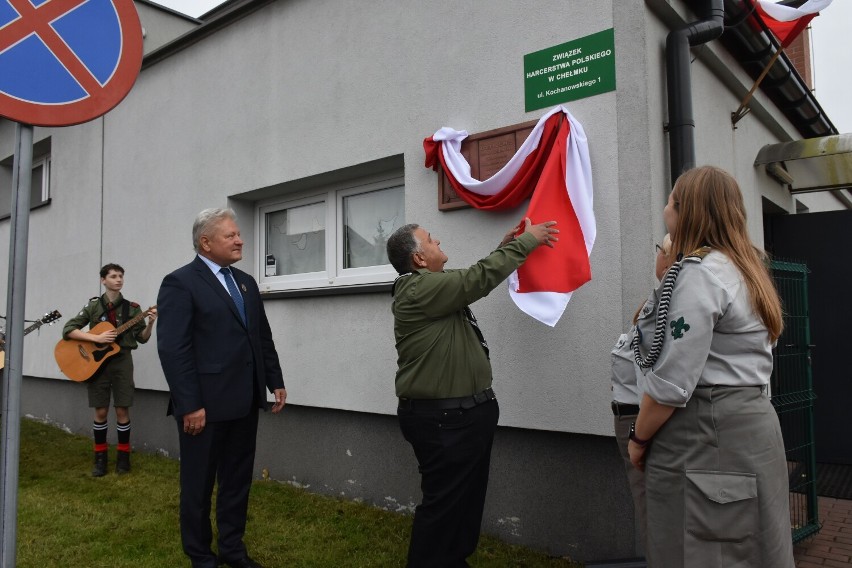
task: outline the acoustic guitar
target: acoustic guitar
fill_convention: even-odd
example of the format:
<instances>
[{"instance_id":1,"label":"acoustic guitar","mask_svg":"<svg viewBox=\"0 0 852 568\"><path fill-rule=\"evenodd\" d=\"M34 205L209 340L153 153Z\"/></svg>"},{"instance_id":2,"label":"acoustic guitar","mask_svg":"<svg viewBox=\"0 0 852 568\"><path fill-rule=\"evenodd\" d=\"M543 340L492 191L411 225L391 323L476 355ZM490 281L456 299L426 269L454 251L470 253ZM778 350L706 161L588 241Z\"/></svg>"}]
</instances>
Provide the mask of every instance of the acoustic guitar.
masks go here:
<instances>
[{"instance_id":1,"label":"acoustic guitar","mask_svg":"<svg viewBox=\"0 0 852 568\"><path fill-rule=\"evenodd\" d=\"M80 382L85 381L92 377L105 361L119 352L120 348L116 343L101 344L92 342L64 338L59 340L54 351L54 355L61 372L73 381ZM99 323L90 329L88 333L99 334L115 329L118 335L133 327L146 317L150 310L157 309L155 304L117 328L110 323L105 321Z\"/></svg>"},{"instance_id":2,"label":"acoustic guitar","mask_svg":"<svg viewBox=\"0 0 852 568\"><path fill-rule=\"evenodd\" d=\"M24 329L23 336L25 336L46 324L50 324L62 317L60 312L56 310L48 313L42 318ZM0 371L5 367L5 338L0 336Z\"/></svg>"}]
</instances>

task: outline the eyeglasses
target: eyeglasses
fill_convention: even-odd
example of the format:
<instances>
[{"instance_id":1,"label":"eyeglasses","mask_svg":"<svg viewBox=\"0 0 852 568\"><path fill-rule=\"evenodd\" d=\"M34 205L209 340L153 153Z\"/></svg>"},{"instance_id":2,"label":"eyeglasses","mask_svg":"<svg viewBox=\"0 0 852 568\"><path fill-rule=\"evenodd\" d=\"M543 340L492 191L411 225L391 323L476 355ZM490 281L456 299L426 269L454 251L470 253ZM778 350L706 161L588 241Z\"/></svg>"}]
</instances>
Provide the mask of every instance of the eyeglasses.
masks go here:
<instances>
[{"instance_id":1,"label":"eyeglasses","mask_svg":"<svg viewBox=\"0 0 852 568\"><path fill-rule=\"evenodd\" d=\"M655 252L657 253L664 252L662 246L659 244L655 243Z\"/></svg>"}]
</instances>

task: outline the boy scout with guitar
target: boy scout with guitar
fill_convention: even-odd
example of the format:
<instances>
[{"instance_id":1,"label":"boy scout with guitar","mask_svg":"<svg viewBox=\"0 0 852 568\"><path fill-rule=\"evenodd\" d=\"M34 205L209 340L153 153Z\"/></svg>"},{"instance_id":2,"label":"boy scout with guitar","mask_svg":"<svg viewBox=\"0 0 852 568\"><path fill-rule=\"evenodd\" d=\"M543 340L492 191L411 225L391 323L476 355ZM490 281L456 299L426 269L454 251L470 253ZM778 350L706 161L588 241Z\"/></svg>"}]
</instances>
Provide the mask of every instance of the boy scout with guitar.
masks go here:
<instances>
[{"instance_id":1,"label":"boy scout with guitar","mask_svg":"<svg viewBox=\"0 0 852 568\"><path fill-rule=\"evenodd\" d=\"M89 406L94 408L94 467L91 476L98 477L106 475L108 462L107 421L111 392L116 416L117 440L116 473L122 474L130 471L130 437L131 429L129 409L132 405L134 391L132 350L149 340L157 314L156 305L143 312L138 304L124 299L121 294L124 280L124 269L116 264L108 264L100 269L101 284L106 288L103 296L91 298L79 313L65 324L62 338L56 346L55 355L61 370L74 381L87 381ZM90 326L87 332L81 330L86 326Z\"/></svg>"}]
</instances>

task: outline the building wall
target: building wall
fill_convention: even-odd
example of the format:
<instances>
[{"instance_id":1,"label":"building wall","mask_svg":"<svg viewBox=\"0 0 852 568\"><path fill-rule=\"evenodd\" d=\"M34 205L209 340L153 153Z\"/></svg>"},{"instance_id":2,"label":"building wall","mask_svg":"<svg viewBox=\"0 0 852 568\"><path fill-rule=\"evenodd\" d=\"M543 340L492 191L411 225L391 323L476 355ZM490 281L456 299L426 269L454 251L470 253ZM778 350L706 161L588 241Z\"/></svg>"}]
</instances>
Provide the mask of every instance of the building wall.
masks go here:
<instances>
[{"instance_id":1,"label":"building wall","mask_svg":"<svg viewBox=\"0 0 852 568\"><path fill-rule=\"evenodd\" d=\"M443 125L479 131L533 119L543 113L523 113L522 55L612 26L611 15L593 2L577 3L569 29L553 20L562 3L507 4L503 11L449 3L414 8L387 1L365 9L361 4L278 2L144 71L126 102L105 118L103 234L145 235L128 253L128 241L103 239L103 258L126 258L129 290L155 291L164 272L191 259L189 230L193 216L203 207L221 205L248 192L400 154L404 156L407 220L420 223L441 238L454 266L466 266L489 252L505 231L522 216L522 209L493 215L473 210L442 213L436 209L436 175L422 166L422 140ZM607 261L619 239L617 170L603 166L617 160L616 92L568 105L589 134L595 177L599 243L592 256L593 281L576 295L555 333L516 311L502 287L474 307L494 350L495 387L505 400L503 423L510 426L609 435L608 419L596 410L608 401L608 384L591 378L607 365L607 354L596 346L610 342L608 329L620 327L620 309L605 300L619 293L620 264ZM287 374L293 404L384 413L395 411L392 384L395 365L388 295L367 295L271 300L266 306ZM169 204L157 210L157 219L118 212L143 211L153 203ZM142 387L165 388L161 376L140 376ZM250 247L241 268L257 273ZM242 216L242 229L252 238L252 219ZM377 37L394 49L368 49ZM370 366L351 364L370 352ZM513 33L518 27L537 30L529 36ZM531 378L528 361L537 359L536 376ZM571 322L594 322L591 329Z\"/></svg>"},{"instance_id":2,"label":"building wall","mask_svg":"<svg viewBox=\"0 0 852 568\"><path fill-rule=\"evenodd\" d=\"M278 0L145 69L124 102L101 119L67 129L35 129L36 141L50 137L53 163L52 204L31 213L27 302L28 317L58 307L67 318L99 291L98 268L106 262L119 262L126 270L125 295L145 306L153 304L163 275L192 259L191 222L201 208L230 205L237 209L246 245L242 269L258 274L256 200L277 192L289 192L348 173L369 174L390 166L401 169L406 189L406 222L418 222L441 239L451 267L465 267L486 254L525 212L438 211L436 173L423 167L422 140L444 125L479 132L539 118L546 110L524 113L523 55L613 27L615 31L617 91L566 104L588 134L594 180L597 239L591 258L593 280L576 292L560 322L553 330L518 312L502 286L473 306L490 345L501 416L484 530L510 540L581 560L631 556L635 546L626 482L612 437L608 350L654 282L652 274L653 246L663 235L662 210L670 189L665 88L665 38L670 28L695 18L675 2L498 1L487 4L443 1L428 3ZM267 467L274 479L408 513L419 499L416 463L396 427L393 382L395 363L389 293L372 293L267 299L265 304L284 369L290 404L282 415L262 417L256 470ZM751 83L718 44L698 49L692 67L698 161L731 169L743 183L754 240L760 245L762 196L794 213L792 196L751 165L759 147L796 136L788 122L759 95L755 112L733 129L728 118ZM91 421L82 386L63 380L51 353L59 332L54 326L26 339L24 412L87 435ZM136 448L176 455L174 424L164 416L167 389L153 342L134 353L139 398L133 416ZM0 159L12 152L13 128L0 120ZM8 242L9 222L0 222L0 237ZM0 246L0 264L8 253Z\"/></svg>"}]
</instances>

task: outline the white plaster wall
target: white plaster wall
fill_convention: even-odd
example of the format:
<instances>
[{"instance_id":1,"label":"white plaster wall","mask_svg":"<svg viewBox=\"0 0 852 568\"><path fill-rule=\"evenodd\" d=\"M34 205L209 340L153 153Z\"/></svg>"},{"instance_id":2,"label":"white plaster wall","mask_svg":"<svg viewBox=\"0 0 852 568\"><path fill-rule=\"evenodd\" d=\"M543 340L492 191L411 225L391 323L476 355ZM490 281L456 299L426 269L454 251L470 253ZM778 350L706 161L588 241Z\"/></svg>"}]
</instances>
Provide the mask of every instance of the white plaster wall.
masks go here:
<instances>
[{"instance_id":1,"label":"white plaster wall","mask_svg":"<svg viewBox=\"0 0 852 568\"><path fill-rule=\"evenodd\" d=\"M422 139L444 125L478 131L538 118L543 112L523 113L523 55L611 27L610 13L597 2L575 2L569 15L562 2L504 3L498 9L447 2L401 6L396 3L278 2L144 71L125 103L107 116L104 185L104 234L126 234L125 238L104 244L104 258L122 258L139 302L147 305L164 273L191 259L190 225L195 213L203 207L225 205L228 196L397 154L404 153L407 219L422 224L443 240L453 266L466 266L487 253L523 211L494 214L475 211L437 212L436 175L423 167ZM600 348L620 325L621 313L607 298L619 295L620 263L609 258L618 240L618 187L616 163L615 92L569 104L589 135L597 193L598 243L592 257L594 281L578 292L555 331L519 313L502 287L474 307L494 350L495 387L500 391L504 425L609 434L608 404L607 350ZM393 382L395 367L389 295L373 294L268 301L267 308L284 366L291 403L383 413L395 413ZM138 384L151 388L165 388L153 349L141 348L136 355ZM140 215L121 215L118 211L141 211Z\"/></svg>"},{"instance_id":2,"label":"white plaster wall","mask_svg":"<svg viewBox=\"0 0 852 568\"><path fill-rule=\"evenodd\" d=\"M53 357L53 349L60 336L62 322L77 312L89 297L99 294L99 278L101 238L100 226L101 190L101 120L97 120L72 128L34 129L34 141L38 142L49 135L52 140L51 191L52 202L49 206L33 210L29 220L25 317L35 319L56 308L63 314L63 320L27 336L24 345L24 374L62 379ZM9 257L10 220L0 222L0 266L8 267ZM3 120L4 155L12 151L14 143L14 125ZM2 314L6 312L7 277L1 280ZM13 143L6 147L8 139Z\"/></svg>"}]
</instances>

